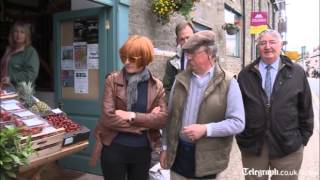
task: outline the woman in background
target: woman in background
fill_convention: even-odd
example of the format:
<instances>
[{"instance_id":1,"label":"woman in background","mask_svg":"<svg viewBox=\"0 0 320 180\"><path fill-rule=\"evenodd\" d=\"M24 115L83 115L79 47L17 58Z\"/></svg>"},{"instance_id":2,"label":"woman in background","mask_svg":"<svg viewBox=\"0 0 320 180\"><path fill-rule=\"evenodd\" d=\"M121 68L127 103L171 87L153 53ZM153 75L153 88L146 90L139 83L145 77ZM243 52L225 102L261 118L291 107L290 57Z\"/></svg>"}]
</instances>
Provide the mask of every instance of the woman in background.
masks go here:
<instances>
[{"instance_id":1,"label":"woman in background","mask_svg":"<svg viewBox=\"0 0 320 180\"><path fill-rule=\"evenodd\" d=\"M39 59L38 54L34 47L31 44L31 38L30 25L19 21L14 24L9 34L9 44L6 49L5 53L1 59L1 83L11 83L15 86L20 82L24 81L26 82L30 81L30 82L34 83L38 75L39 67Z\"/></svg>"},{"instance_id":2,"label":"woman in background","mask_svg":"<svg viewBox=\"0 0 320 180\"><path fill-rule=\"evenodd\" d=\"M101 152L101 166L105 180L111 180L147 180L151 159L151 149L160 148L160 130L165 124L167 117L167 109L165 101L165 94L162 82L154 77L146 67L153 59L154 52L152 42L146 37L135 35L128 39L124 45L120 48L120 56L124 66L122 70L111 74L106 77L101 117L95 129L95 135L97 143L93 155L93 163Z\"/></svg>"}]
</instances>

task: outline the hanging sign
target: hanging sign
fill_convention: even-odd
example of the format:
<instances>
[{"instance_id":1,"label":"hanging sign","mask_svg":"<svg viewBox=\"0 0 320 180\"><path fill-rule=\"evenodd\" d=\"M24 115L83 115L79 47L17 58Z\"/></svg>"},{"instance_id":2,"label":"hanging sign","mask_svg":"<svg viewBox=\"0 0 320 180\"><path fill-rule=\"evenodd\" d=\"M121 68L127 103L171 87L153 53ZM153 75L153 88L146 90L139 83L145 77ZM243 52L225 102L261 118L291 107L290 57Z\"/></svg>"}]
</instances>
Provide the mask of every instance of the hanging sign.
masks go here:
<instances>
[{"instance_id":1,"label":"hanging sign","mask_svg":"<svg viewBox=\"0 0 320 180\"><path fill-rule=\"evenodd\" d=\"M251 19L250 30L250 34L258 34L267 29L268 29L268 17L267 12L251 12Z\"/></svg>"}]
</instances>

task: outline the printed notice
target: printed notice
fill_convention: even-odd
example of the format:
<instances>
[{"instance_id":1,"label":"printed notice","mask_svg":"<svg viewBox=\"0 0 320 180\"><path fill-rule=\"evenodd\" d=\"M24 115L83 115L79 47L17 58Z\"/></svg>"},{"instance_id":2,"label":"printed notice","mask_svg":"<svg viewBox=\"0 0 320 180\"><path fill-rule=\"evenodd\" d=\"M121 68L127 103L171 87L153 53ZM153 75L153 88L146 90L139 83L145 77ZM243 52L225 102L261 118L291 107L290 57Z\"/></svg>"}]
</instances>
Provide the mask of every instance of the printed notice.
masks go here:
<instances>
[{"instance_id":1,"label":"printed notice","mask_svg":"<svg viewBox=\"0 0 320 180\"><path fill-rule=\"evenodd\" d=\"M98 44L87 44L87 52L88 60L87 65L88 63L88 69L98 69L99 65L99 55Z\"/></svg>"},{"instance_id":2,"label":"printed notice","mask_svg":"<svg viewBox=\"0 0 320 180\"><path fill-rule=\"evenodd\" d=\"M74 21L74 25L73 28L74 32L73 37L74 35L74 41L77 42L82 42L86 41L86 30L87 32L86 25L86 21L82 19L78 19Z\"/></svg>"},{"instance_id":3,"label":"printed notice","mask_svg":"<svg viewBox=\"0 0 320 180\"><path fill-rule=\"evenodd\" d=\"M34 126L40 125L44 124L44 121L37 118L34 118L30 119L22 120L25 125L29 127Z\"/></svg>"},{"instance_id":4,"label":"printed notice","mask_svg":"<svg viewBox=\"0 0 320 180\"><path fill-rule=\"evenodd\" d=\"M8 111L21 109L21 107L16 104L3 104L2 103L1 108L3 108L3 109Z\"/></svg>"},{"instance_id":5,"label":"printed notice","mask_svg":"<svg viewBox=\"0 0 320 180\"><path fill-rule=\"evenodd\" d=\"M61 109L57 108L56 109L52 109L51 111L56 114L64 113L63 112Z\"/></svg>"},{"instance_id":6,"label":"printed notice","mask_svg":"<svg viewBox=\"0 0 320 180\"><path fill-rule=\"evenodd\" d=\"M17 104L20 102L14 99L9 99L11 100L1 100L1 104Z\"/></svg>"},{"instance_id":7,"label":"printed notice","mask_svg":"<svg viewBox=\"0 0 320 180\"><path fill-rule=\"evenodd\" d=\"M61 69L64 70L72 70L74 69L73 52L73 46L64 46L63 48L62 46L61 59L62 57L61 62Z\"/></svg>"},{"instance_id":8,"label":"printed notice","mask_svg":"<svg viewBox=\"0 0 320 180\"><path fill-rule=\"evenodd\" d=\"M87 19L86 22L86 28L87 26L86 33L86 39L87 43L94 44L94 43L98 43L98 18L94 18L90 19Z\"/></svg>"},{"instance_id":9,"label":"printed notice","mask_svg":"<svg viewBox=\"0 0 320 180\"><path fill-rule=\"evenodd\" d=\"M75 93L88 93L88 70L76 70L75 73L75 81L74 79L75 88L74 86Z\"/></svg>"},{"instance_id":10,"label":"printed notice","mask_svg":"<svg viewBox=\"0 0 320 180\"><path fill-rule=\"evenodd\" d=\"M87 46L86 42L78 42L73 44L74 52L74 63L75 69L87 69Z\"/></svg>"},{"instance_id":11,"label":"printed notice","mask_svg":"<svg viewBox=\"0 0 320 180\"><path fill-rule=\"evenodd\" d=\"M74 70L63 70L61 73L62 86L65 87L74 87Z\"/></svg>"},{"instance_id":12,"label":"printed notice","mask_svg":"<svg viewBox=\"0 0 320 180\"><path fill-rule=\"evenodd\" d=\"M28 111L17 112L14 114L20 117L25 117L32 116L36 115L30 111L26 110Z\"/></svg>"}]
</instances>

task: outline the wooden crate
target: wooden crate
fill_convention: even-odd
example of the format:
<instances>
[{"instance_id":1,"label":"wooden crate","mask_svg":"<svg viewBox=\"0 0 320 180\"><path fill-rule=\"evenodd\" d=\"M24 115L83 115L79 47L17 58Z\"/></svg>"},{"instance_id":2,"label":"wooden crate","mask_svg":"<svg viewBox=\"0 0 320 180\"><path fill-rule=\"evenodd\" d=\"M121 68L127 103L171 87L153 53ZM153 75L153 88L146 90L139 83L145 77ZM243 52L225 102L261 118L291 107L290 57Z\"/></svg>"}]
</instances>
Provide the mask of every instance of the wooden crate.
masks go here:
<instances>
[{"instance_id":1,"label":"wooden crate","mask_svg":"<svg viewBox=\"0 0 320 180\"><path fill-rule=\"evenodd\" d=\"M32 140L32 146L35 151L28 159L30 163L31 162L35 161L43 156L53 153L57 152L57 151L61 150L62 146L63 139L65 134L65 132L64 128L60 128L50 133L41 133L31 136ZM27 138L25 136L22 141Z\"/></svg>"}]
</instances>

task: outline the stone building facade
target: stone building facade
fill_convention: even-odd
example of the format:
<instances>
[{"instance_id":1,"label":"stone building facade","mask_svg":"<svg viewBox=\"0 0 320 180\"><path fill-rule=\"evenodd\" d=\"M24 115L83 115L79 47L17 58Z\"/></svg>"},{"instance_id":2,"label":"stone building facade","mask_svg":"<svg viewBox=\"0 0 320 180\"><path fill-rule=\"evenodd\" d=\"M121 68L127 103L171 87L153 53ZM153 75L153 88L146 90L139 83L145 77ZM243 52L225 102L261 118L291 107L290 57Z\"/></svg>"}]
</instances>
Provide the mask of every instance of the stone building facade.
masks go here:
<instances>
[{"instance_id":1,"label":"stone building facade","mask_svg":"<svg viewBox=\"0 0 320 180\"><path fill-rule=\"evenodd\" d=\"M256 46L255 42L256 36L250 34L250 16L252 11L266 11L268 15L269 28L278 29L278 22L282 17L280 6L284 1L268 0L202 0L196 4L192 15L191 22L197 26L205 27L212 30L216 33L219 50L220 64L227 70L235 73L236 74L246 65L256 58ZM155 17L151 11L151 0L130 0L129 25L129 35L138 34L147 36L151 38L158 49L174 52L176 44L175 39L175 25L185 18L178 14L172 16L170 22L164 25L157 22ZM228 55L227 51L228 45L228 37L225 31L221 27L228 19L226 14L230 14L230 12L237 16L237 19L240 26L240 30L237 35L236 46L238 53L237 55ZM162 63L157 62L156 68L157 70L162 69L163 65L159 67ZM167 58L156 58L162 61Z\"/></svg>"}]
</instances>

